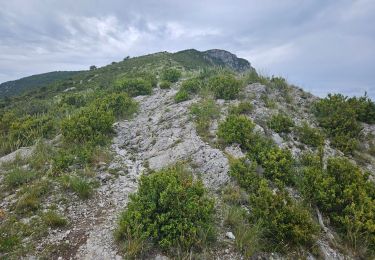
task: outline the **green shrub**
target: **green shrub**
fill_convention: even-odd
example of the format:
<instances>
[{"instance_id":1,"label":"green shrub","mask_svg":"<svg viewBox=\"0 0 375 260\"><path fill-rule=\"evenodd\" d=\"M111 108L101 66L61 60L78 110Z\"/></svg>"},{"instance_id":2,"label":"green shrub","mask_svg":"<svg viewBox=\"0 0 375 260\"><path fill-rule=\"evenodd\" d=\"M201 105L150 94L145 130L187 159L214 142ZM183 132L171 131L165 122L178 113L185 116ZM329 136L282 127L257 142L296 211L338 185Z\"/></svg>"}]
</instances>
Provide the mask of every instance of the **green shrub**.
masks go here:
<instances>
[{"instance_id":1,"label":"green shrub","mask_svg":"<svg viewBox=\"0 0 375 260\"><path fill-rule=\"evenodd\" d=\"M119 119L129 118L130 117L136 112L137 112L138 106L137 102L136 102L125 93L113 93L105 96L97 100L96 101L96 106L102 111L112 111L114 116Z\"/></svg>"},{"instance_id":2,"label":"green shrub","mask_svg":"<svg viewBox=\"0 0 375 260\"><path fill-rule=\"evenodd\" d=\"M213 230L214 201L208 198L207 193L201 181L195 181L191 175L180 166L175 166L170 168L161 170L141 177L138 191L131 198L125 211L121 214L118 229L117 227L116 236L118 240L140 239L143 241L149 240L163 249L172 252L175 248L188 251L201 248L203 243L208 242L203 240L208 239L207 234L211 234Z\"/></svg>"},{"instance_id":3,"label":"green shrub","mask_svg":"<svg viewBox=\"0 0 375 260\"><path fill-rule=\"evenodd\" d=\"M269 121L267 123L268 127L278 133L288 133L290 132L292 127L294 127L294 123L293 121L289 116L279 113L280 114L273 115Z\"/></svg>"},{"instance_id":4,"label":"green shrub","mask_svg":"<svg viewBox=\"0 0 375 260\"><path fill-rule=\"evenodd\" d=\"M175 102L178 103L185 101L190 99L189 93L187 91L183 90L179 90L176 94L174 98Z\"/></svg>"},{"instance_id":5,"label":"green shrub","mask_svg":"<svg viewBox=\"0 0 375 260\"><path fill-rule=\"evenodd\" d=\"M27 170L23 170L22 168L15 168L5 175L4 182L5 183L7 187L11 189L16 188L22 185L30 182L38 177L36 172Z\"/></svg>"},{"instance_id":6,"label":"green shrub","mask_svg":"<svg viewBox=\"0 0 375 260\"><path fill-rule=\"evenodd\" d=\"M323 127L328 133L332 140L333 145L341 150L345 153L352 153L357 147L357 141L361 128L357 120L357 115L356 106L351 105L344 96L339 94L333 95L329 94L327 98L319 100L314 106L314 112L321 127Z\"/></svg>"},{"instance_id":7,"label":"green shrub","mask_svg":"<svg viewBox=\"0 0 375 260\"><path fill-rule=\"evenodd\" d=\"M242 86L241 85L241 81L237 80L233 75L227 74L222 74L224 75L219 75L212 78L209 82L209 87L213 92L215 96L215 98L228 100L235 99L237 98Z\"/></svg>"},{"instance_id":8,"label":"green shrub","mask_svg":"<svg viewBox=\"0 0 375 260\"><path fill-rule=\"evenodd\" d=\"M61 131L65 141L72 143L81 143L90 142L94 144L103 144L107 141L107 137L112 131L112 125L115 120L112 110L106 111L99 107L93 106L86 107L80 110L76 113L68 117L62 121Z\"/></svg>"},{"instance_id":9,"label":"green shrub","mask_svg":"<svg viewBox=\"0 0 375 260\"><path fill-rule=\"evenodd\" d=\"M209 135L209 128L212 120L218 118L220 115L220 108L213 99L204 99L197 103L192 105L190 109L190 113L193 115L196 126L197 131L200 136L204 137L208 137Z\"/></svg>"},{"instance_id":10,"label":"green shrub","mask_svg":"<svg viewBox=\"0 0 375 260\"><path fill-rule=\"evenodd\" d=\"M317 147L324 144L324 137L322 133L317 129L309 126L307 122L303 122L303 124L299 127L297 127L298 136L300 141L305 144L313 147Z\"/></svg>"},{"instance_id":11,"label":"green shrub","mask_svg":"<svg viewBox=\"0 0 375 260\"><path fill-rule=\"evenodd\" d=\"M72 94L67 94L62 96L61 104L62 103L63 103L67 104L71 106L80 107L85 106L87 103L87 99L85 95L81 93L76 93Z\"/></svg>"},{"instance_id":12,"label":"green shrub","mask_svg":"<svg viewBox=\"0 0 375 260\"><path fill-rule=\"evenodd\" d=\"M366 94L362 97L356 98L358 97L349 98L347 102L349 103L352 108L356 111L357 116L357 120L370 124L374 124L375 122L375 104Z\"/></svg>"},{"instance_id":13,"label":"green shrub","mask_svg":"<svg viewBox=\"0 0 375 260\"><path fill-rule=\"evenodd\" d=\"M248 114L252 112L254 108L254 106L249 102L240 102L238 105L232 106L229 108L229 114L237 114L235 115L244 114Z\"/></svg>"},{"instance_id":14,"label":"green shrub","mask_svg":"<svg viewBox=\"0 0 375 260\"><path fill-rule=\"evenodd\" d=\"M161 75L162 80L168 81L173 83L178 81L181 76L181 72L179 70L171 68L167 68L169 69L164 69L162 72L162 77Z\"/></svg>"},{"instance_id":15,"label":"green shrub","mask_svg":"<svg viewBox=\"0 0 375 260\"><path fill-rule=\"evenodd\" d=\"M8 137L14 144L15 150L22 146L27 146L31 145L39 138L48 138L52 137L55 132L55 125L51 117L47 115L35 116L30 116L28 115L17 119L11 123L9 130Z\"/></svg>"},{"instance_id":16,"label":"green shrub","mask_svg":"<svg viewBox=\"0 0 375 260\"><path fill-rule=\"evenodd\" d=\"M229 175L235 179L241 187L242 187L249 193L251 193L257 190L261 178L256 171L256 167L257 167L256 163L251 162L246 159L240 159L236 160L232 160L230 164L230 168Z\"/></svg>"},{"instance_id":17,"label":"green shrub","mask_svg":"<svg viewBox=\"0 0 375 260\"><path fill-rule=\"evenodd\" d=\"M276 77L272 76L272 78L270 80L270 85L275 88L282 90L286 90L288 86L288 84L285 78L281 77Z\"/></svg>"},{"instance_id":18,"label":"green shrub","mask_svg":"<svg viewBox=\"0 0 375 260\"><path fill-rule=\"evenodd\" d=\"M219 126L217 136L227 144L237 143L240 144L243 149L245 150L253 136L253 131L255 124L249 119L243 115L229 115L226 120L220 123Z\"/></svg>"},{"instance_id":19,"label":"green shrub","mask_svg":"<svg viewBox=\"0 0 375 260\"><path fill-rule=\"evenodd\" d=\"M169 89L171 86L171 82L164 80L160 82L159 87L162 89Z\"/></svg>"},{"instance_id":20,"label":"green shrub","mask_svg":"<svg viewBox=\"0 0 375 260\"><path fill-rule=\"evenodd\" d=\"M290 151L287 149L281 149L275 146L268 150L264 150L260 155L260 163L264 170L264 175L268 178L277 183L282 185L284 184L292 184L294 178L293 173L293 169L294 161Z\"/></svg>"},{"instance_id":21,"label":"green shrub","mask_svg":"<svg viewBox=\"0 0 375 260\"><path fill-rule=\"evenodd\" d=\"M128 93L131 97L142 95L150 95L152 92L152 83L149 81L142 78L128 78L130 79L125 78L118 81L117 81L116 85L116 89L119 91L124 91Z\"/></svg>"},{"instance_id":22,"label":"green shrub","mask_svg":"<svg viewBox=\"0 0 375 260\"><path fill-rule=\"evenodd\" d=\"M361 247L367 248L367 252L361 257L368 257L375 253L375 224L374 220L375 212L375 188L369 179L367 174L363 174L359 167L353 164L347 158L329 158L327 162L327 168L325 171L318 162L320 158L310 156L310 162L304 169L303 174L304 178L303 193L305 197L309 199L319 207L326 215L330 217L331 222L344 234L346 239L355 250Z\"/></svg>"},{"instance_id":23,"label":"green shrub","mask_svg":"<svg viewBox=\"0 0 375 260\"><path fill-rule=\"evenodd\" d=\"M309 246L313 245L318 234L319 228L313 221L310 213L299 204L295 202L283 191L275 192L270 188L265 180L261 180L257 191L250 195L251 211L251 218L256 223L260 223L265 231L265 236L273 245L269 247L277 251L287 251L287 247Z\"/></svg>"},{"instance_id":24,"label":"green shrub","mask_svg":"<svg viewBox=\"0 0 375 260\"><path fill-rule=\"evenodd\" d=\"M273 140L259 133L255 133L252 137L253 138L248 141L247 147L246 147L248 152L247 155L248 157L257 162L260 163L262 162L261 159L263 155L264 154L268 151L275 147Z\"/></svg>"},{"instance_id":25,"label":"green shrub","mask_svg":"<svg viewBox=\"0 0 375 260\"><path fill-rule=\"evenodd\" d=\"M202 83L198 78L192 78L182 82L181 86L181 90L183 90L189 93L190 94L194 94L198 93L200 89L201 89L203 84Z\"/></svg>"},{"instance_id":26,"label":"green shrub","mask_svg":"<svg viewBox=\"0 0 375 260\"><path fill-rule=\"evenodd\" d=\"M54 228L66 226L67 224L67 220L63 217L54 211L50 211L52 210L45 212L42 217L42 218L47 225Z\"/></svg>"},{"instance_id":27,"label":"green shrub","mask_svg":"<svg viewBox=\"0 0 375 260\"><path fill-rule=\"evenodd\" d=\"M81 145L82 144L65 144L64 146L57 150L57 152L53 154L52 161L52 168L55 175L62 173L70 167L68 166L77 165L83 168L88 165L94 162L95 153L100 149L89 143Z\"/></svg>"}]
</instances>

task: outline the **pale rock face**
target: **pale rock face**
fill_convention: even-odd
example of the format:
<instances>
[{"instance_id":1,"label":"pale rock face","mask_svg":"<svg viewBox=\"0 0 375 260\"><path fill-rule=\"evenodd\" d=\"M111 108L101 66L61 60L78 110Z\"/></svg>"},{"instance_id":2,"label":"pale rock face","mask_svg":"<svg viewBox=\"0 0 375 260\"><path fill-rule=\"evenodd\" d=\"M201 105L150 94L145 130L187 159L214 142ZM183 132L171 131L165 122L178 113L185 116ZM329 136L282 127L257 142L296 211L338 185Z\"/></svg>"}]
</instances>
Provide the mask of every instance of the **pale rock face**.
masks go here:
<instances>
[{"instance_id":1,"label":"pale rock face","mask_svg":"<svg viewBox=\"0 0 375 260\"><path fill-rule=\"evenodd\" d=\"M233 69L240 72L252 69L251 65L247 60L239 58L235 55L227 51L223 50L216 49L212 49L204 52L205 56L206 59L211 60L215 60L227 65L228 66Z\"/></svg>"},{"instance_id":2,"label":"pale rock face","mask_svg":"<svg viewBox=\"0 0 375 260\"><path fill-rule=\"evenodd\" d=\"M244 154L239 146L240 145L236 145L234 144L225 148L225 152L228 153L228 154L236 159L244 158L246 155Z\"/></svg>"},{"instance_id":3,"label":"pale rock face","mask_svg":"<svg viewBox=\"0 0 375 260\"><path fill-rule=\"evenodd\" d=\"M2 157L0 157L0 166L4 163L9 163L14 161L19 158L21 159L25 159L29 158L32 154L34 149L34 147L23 147L9 154Z\"/></svg>"}]
</instances>

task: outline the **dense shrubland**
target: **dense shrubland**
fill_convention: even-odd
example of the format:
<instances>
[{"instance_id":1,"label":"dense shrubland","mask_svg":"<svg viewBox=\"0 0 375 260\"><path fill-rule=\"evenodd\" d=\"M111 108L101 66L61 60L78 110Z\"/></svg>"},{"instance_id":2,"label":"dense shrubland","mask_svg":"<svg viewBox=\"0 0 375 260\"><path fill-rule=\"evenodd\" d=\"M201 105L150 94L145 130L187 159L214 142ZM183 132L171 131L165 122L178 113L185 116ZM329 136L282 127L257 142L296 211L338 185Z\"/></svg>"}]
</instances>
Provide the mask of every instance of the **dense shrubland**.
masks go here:
<instances>
[{"instance_id":1,"label":"dense shrubland","mask_svg":"<svg viewBox=\"0 0 375 260\"><path fill-rule=\"evenodd\" d=\"M297 248L301 245L311 248L319 233L319 227L310 212L314 210L306 205L317 206L336 228L350 246L362 257L371 257L374 253L374 243L375 189L373 184L368 179L368 174L363 173L360 168L344 158L332 157L328 159L326 170L323 166L322 149L324 138L318 129L312 128L305 122L300 127L296 127L297 134L303 143L319 148L320 156L310 154L294 159L288 149L280 149L268 138L253 131L253 123L247 117L230 114L219 126L218 136L226 144L238 143L247 154L245 159L231 160L230 175L235 179L239 186L246 190L249 195L249 200L244 200L238 195L234 197L232 192L225 195L235 200L241 205L246 205L251 209L244 221L243 213L236 217L230 215L231 223L235 218L240 224L232 224L238 235L243 236L243 231L237 227L243 225L245 220L248 230L257 225L258 241L267 240L266 244L259 245L255 248L245 249L251 251L265 249L268 243L272 244L272 250L284 251L291 247ZM286 132L294 125L283 116L276 115L273 124L269 123L270 127L278 132ZM302 193L303 201L297 202L290 198L285 186L294 187ZM243 251L242 247L238 248Z\"/></svg>"},{"instance_id":2,"label":"dense shrubland","mask_svg":"<svg viewBox=\"0 0 375 260\"><path fill-rule=\"evenodd\" d=\"M375 213L375 186L368 180L368 175L362 172L359 167L355 165L345 158L329 158L327 162L327 168L323 168L321 155L307 154L303 159L303 182L301 190L305 198L321 209L324 213L336 227L353 248L358 250L361 257L374 255L375 251L375 235L374 231L375 225L374 219Z\"/></svg>"},{"instance_id":3,"label":"dense shrubland","mask_svg":"<svg viewBox=\"0 0 375 260\"><path fill-rule=\"evenodd\" d=\"M334 146L346 153L352 154L358 147L358 140L360 136L361 127L360 122L370 123L374 123L375 119L375 103L373 102L366 96L358 98L349 98L339 94L332 95L330 93L326 98L319 100L314 107L314 112L321 127L325 129Z\"/></svg>"},{"instance_id":4,"label":"dense shrubland","mask_svg":"<svg viewBox=\"0 0 375 260\"><path fill-rule=\"evenodd\" d=\"M309 212L304 206L292 200L289 196L284 187L292 184L295 177L293 169L294 161L289 151L281 149L276 146L268 139L253 131L254 125L251 120L244 116L230 116L219 125L218 133L218 137L226 143L238 143L244 151L248 151L248 159L232 160L231 165L230 174L238 183L243 188L249 193L249 200L248 205L251 209L250 213L247 218L249 219L252 226L256 225L259 232L259 236L258 240L265 239L263 247L264 250L267 246L270 250L287 251L289 247L308 246L312 246L318 233L318 229ZM261 175L257 171L260 166L263 170ZM276 188L272 189L272 183L277 184ZM237 233L241 234L242 230L238 229Z\"/></svg>"}]
</instances>

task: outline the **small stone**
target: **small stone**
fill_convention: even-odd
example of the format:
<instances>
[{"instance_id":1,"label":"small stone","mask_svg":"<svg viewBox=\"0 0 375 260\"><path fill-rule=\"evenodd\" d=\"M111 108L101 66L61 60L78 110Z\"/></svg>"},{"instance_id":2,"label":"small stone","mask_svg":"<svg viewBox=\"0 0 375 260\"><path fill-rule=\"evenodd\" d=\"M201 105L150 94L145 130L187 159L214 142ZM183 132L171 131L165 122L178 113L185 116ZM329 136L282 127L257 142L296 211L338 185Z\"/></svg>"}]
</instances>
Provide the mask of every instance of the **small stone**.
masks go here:
<instances>
[{"instance_id":1,"label":"small stone","mask_svg":"<svg viewBox=\"0 0 375 260\"><path fill-rule=\"evenodd\" d=\"M226 235L226 237L232 240L235 240L235 237L233 233L231 232L227 232Z\"/></svg>"}]
</instances>

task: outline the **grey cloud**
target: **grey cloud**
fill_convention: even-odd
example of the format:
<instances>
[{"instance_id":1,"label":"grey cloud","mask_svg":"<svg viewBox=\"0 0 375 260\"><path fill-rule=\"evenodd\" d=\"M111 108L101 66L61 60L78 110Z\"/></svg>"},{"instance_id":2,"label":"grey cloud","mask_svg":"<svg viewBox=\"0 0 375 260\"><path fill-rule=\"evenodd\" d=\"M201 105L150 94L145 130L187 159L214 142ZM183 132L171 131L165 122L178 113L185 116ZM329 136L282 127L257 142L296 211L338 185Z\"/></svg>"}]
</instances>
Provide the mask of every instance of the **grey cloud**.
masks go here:
<instances>
[{"instance_id":1,"label":"grey cloud","mask_svg":"<svg viewBox=\"0 0 375 260\"><path fill-rule=\"evenodd\" d=\"M254 1L175 1L171 0L149 1L144 0L132 1L115 0L99 1L88 0L72 1L13 0L3 2L0 11L0 82L32 74L55 70L65 70L86 69L90 64L104 65L128 55L135 56L163 50L174 51L190 48L200 49L221 48L226 49L246 58L257 68L270 74L278 74L286 77L293 83L298 84L318 95L324 95L328 92L342 92L349 95L361 95L366 90L374 99L375 95L375 81L372 74L375 69L375 10L375 2L371 0L318 1L314 0Z\"/></svg>"}]
</instances>

